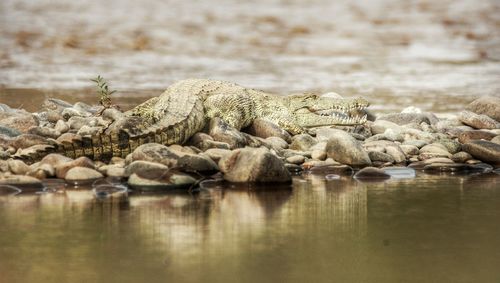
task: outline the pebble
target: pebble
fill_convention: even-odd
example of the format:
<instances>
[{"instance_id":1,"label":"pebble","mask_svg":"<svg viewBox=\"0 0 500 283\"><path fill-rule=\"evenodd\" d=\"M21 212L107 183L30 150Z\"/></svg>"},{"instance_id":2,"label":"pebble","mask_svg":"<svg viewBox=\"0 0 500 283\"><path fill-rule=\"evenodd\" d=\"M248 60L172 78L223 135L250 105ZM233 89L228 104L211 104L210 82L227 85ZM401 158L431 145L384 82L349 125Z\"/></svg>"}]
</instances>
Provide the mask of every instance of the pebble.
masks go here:
<instances>
[{"instance_id":1,"label":"pebble","mask_svg":"<svg viewBox=\"0 0 500 283\"><path fill-rule=\"evenodd\" d=\"M30 167L20 160L19 160L12 159L8 160L8 165L10 170L13 174L20 175L24 175L30 171Z\"/></svg>"},{"instance_id":2,"label":"pebble","mask_svg":"<svg viewBox=\"0 0 500 283\"><path fill-rule=\"evenodd\" d=\"M467 131L461 132L458 136L458 141L463 144L469 142L473 140L488 140L488 141L492 139L496 136L495 134L487 131L481 130L470 130L472 131Z\"/></svg>"},{"instance_id":3,"label":"pebble","mask_svg":"<svg viewBox=\"0 0 500 283\"><path fill-rule=\"evenodd\" d=\"M366 167L358 171L354 176L354 178L358 180L384 180L389 179L392 177L390 175L386 173L381 169L373 167Z\"/></svg>"},{"instance_id":4,"label":"pebble","mask_svg":"<svg viewBox=\"0 0 500 283\"><path fill-rule=\"evenodd\" d=\"M395 161L393 157L389 154L377 151L369 151L368 154L372 162L378 161L381 162L385 162L394 163Z\"/></svg>"},{"instance_id":5,"label":"pebble","mask_svg":"<svg viewBox=\"0 0 500 283\"><path fill-rule=\"evenodd\" d=\"M229 125L218 117L210 120L209 127L209 135L216 141L223 142L228 144L230 149L241 148L247 145L247 140L244 134Z\"/></svg>"},{"instance_id":6,"label":"pebble","mask_svg":"<svg viewBox=\"0 0 500 283\"><path fill-rule=\"evenodd\" d=\"M169 167L175 167L180 156L174 151L168 148L167 146L155 143L147 143L136 148L126 159L132 161L140 160L147 161L164 164Z\"/></svg>"},{"instance_id":7,"label":"pebble","mask_svg":"<svg viewBox=\"0 0 500 283\"><path fill-rule=\"evenodd\" d=\"M66 123L66 122L62 120L58 120L55 125L54 127L54 131L55 130L62 134L68 132L69 128L69 127Z\"/></svg>"},{"instance_id":8,"label":"pebble","mask_svg":"<svg viewBox=\"0 0 500 283\"><path fill-rule=\"evenodd\" d=\"M85 167L74 167L70 169L69 169L65 175L64 179L67 181L73 182L86 181L92 181L104 177L101 173L93 169Z\"/></svg>"},{"instance_id":9,"label":"pebble","mask_svg":"<svg viewBox=\"0 0 500 283\"><path fill-rule=\"evenodd\" d=\"M208 155L202 154L185 154L179 158L177 162L177 166L183 171L191 172L214 173L219 170L218 166Z\"/></svg>"},{"instance_id":10,"label":"pebble","mask_svg":"<svg viewBox=\"0 0 500 283\"><path fill-rule=\"evenodd\" d=\"M295 156L291 156L287 158L286 157L286 162L293 164L295 164L299 165L305 162L305 157L301 155L293 155Z\"/></svg>"},{"instance_id":11,"label":"pebble","mask_svg":"<svg viewBox=\"0 0 500 283\"><path fill-rule=\"evenodd\" d=\"M64 179L66 178L69 171L70 170L77 167L82 168L96 169L93 161L87 157L79 157L79 158L65 162L57 164L58 165L50 164L54 166L57 178Z\"/></svg>"},{"instance_id":12,"label":"pebble","mask_svg":"<svg viewBox=\"0 0 500 283\"><path fill-rule=\"evenodd\" d=\"M167 166L162 164L148 161L144 161L140 160L138 161L134 161L127 166L125 168L124 174L125 176L129 176L135 173L140 175L151 170L158 171L167 171L170 169Z\"/></svg>"},{"instance_id":13,"label":"pebble","mask_svg":"<svg viewBox=\"0 0 500 283\"><path fill-rule=\"evenodd\" d=\"M478 114L468 111L464 111L460 112L459 117L460 121L465 124L477 129L495 129L500 128L500 123L486 115Z\"/></svg>"},{"instance_id":14,"label":"pebble","mask_svg":"<svg viewBox=\"0 0 500 283\"><path fill-rule=\"evenodd\" d=\"M266 139L270 137L276 137L280 138L288 143L292 141L291 135L276 124L268 120L259 118L254 120L252 124L246 129L246 132L254 136L260 137Z\"/></svg>"},{"instance_id":15,"label":"pebble","mask_svg":"<svg viewBox=\"0 0 500 283\"><path fill-rule=\"evenodd\" d=\"M478 140L474 140L461 146L465 152L467 152L473 156L473 157L478 159L484 162L496 164L500 164L500 145L489 141Z\"/></svg>"},{"instance_id":16,"label":"pebble","mask_svg":"<svg viewBox=\"0 0 500 283\"><path fill-rule=\"evenodd\" d=\"M456 153L451 156L451 160L458 163L464 163L469 160L473 158L469 153L462 151L457 153Z\"/></svg>"},{"instance_id":17,"label":"pebble","mask_svg":"<svg viewBox=\"0 0 500 283\"><path fill-rule=\"evenodd\" d=\"M367 152L362 147L361 143L345 132L340 130L335 130L335 134L330 136L330 139L328 140L326 148L327 156L343 164L358 167L362 167L371 165L371 161L369 157Z\"/></svg>"},{"instance_id":18,"label":"pebble","mask_svg":"<svg viewBox=\"0 0 500 283\"><path fill-rule=\"evenodd\" d=\"M129 177L128 181L128 185L135 190L146 191L176 190L179 189L188 189L196 183L196 179L188 175L182 173L176 172L169 172L154 170L149 170L151 171L140 173L134 173Z\"/></svg>"},{"instance_id":19,"label":"pebble","mask_svg":"<svg viewBox=\"0 0 500 283\"><path fill-rule=\"evenodd\" d=\"M481 114L486 115L495 120L500 122L500 98L492 96L483 96L471 102L467 107L466 105L466 109L477 114Z\"/></svg>"},{"instance_id":20,"label":"pebble","mask_svg":"<svg viewBox=\"0 0 500 283\"><path fill-rule=\"evenodd\" d=\"M290 149L304 151L308 150L313 146L318 143L318 140L308 134L300 134L292 137L292 141L289 147Z\"/></svg>"}]
</instances>

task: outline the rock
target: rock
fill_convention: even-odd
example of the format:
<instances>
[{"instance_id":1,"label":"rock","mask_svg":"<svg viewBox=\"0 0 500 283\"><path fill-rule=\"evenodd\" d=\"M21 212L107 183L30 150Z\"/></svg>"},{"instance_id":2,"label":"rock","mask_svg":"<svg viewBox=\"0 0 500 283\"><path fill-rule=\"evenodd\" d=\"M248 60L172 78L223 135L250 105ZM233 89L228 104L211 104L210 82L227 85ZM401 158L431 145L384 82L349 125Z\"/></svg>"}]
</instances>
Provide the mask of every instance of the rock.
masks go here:
<instances>
[{"instance_id":1,"label":"rock","mask_svg":"<svg viewBox=\"0 0 500 283\"><path fill-rule=\"evenodd\" d=\"M54 168L60 165L74 160L70 158L60 154L55 153L51 153L42 158L41 162L40 160L40 165L43 164L48 164L54 167Z\"/></svg>"},{"instance_id":2,"label":"rock","mask_svg":"<svg viewBox=\"0 0 500 283\"><path fill-rule=\"evenodd\" d=\"M246 145L250 147L262 147L265 142L265 140L261 138L253 136L249 134L245 133L240 133L245 137L246 141Z\"/></svg>"},{"instance_id":3,"label":"rock","mask_svg":"<svg viewBox=\"0 0 500 283\"><path fill-rule=\"evenodd\" d=\"M0 149L0 160L5 160L9 158L10 158L10 153L9 153L6 151Z\"/></svg>"},{"instance_id":4,"label":"rock","mask_svg":"<svg viewBox=\"0 0 500 283\"><path fill-rule=\"evenodd\" d=\"M10 185L23 187L38 188L42 188L43 186L42 182L38 179L33 177L22 175L8 175L10 176L6 176L0 177L0 185Z\"/></svg>"},{"instance_id":5,"label":"rock","mask_svg":"<svg viewBox=\"0 0 500 283\"><path fill-rule=\"evenodd\" d=\"M461 132L458 136L458 141L461 143L465 143L469 142L473 140L486 140L488 141L494 138L496 135L490 132L482 130L470 130L472 131L467 131Z\"/></svg>"},{"instance_id":6,"label":"rock","mask_svg":"<svg viewBox=\"0 0 500 283\"><path fill-rule=\"evenodd\" d=\"M7 127L1 124L0 125L0 135L3 135L9 137L15 137L21 134L21 132L15 129Z\"/></svg>"},{"instance_id":7,"label":"rock","mask_svg":"<svg viewBox=\"0 0 500 283\"><path fill-rule=\"evenodd\" d=\"M120 178L125 177L125 168L122 167L117 165L106 165L99 167L98 171L104 175L106 176Z\"/></svg>"},{"instance_id":8,"label":"rock","mask_svg":"<svg viewBox=\"0 0 500 283\"><path fill-rule=\"evenodd\" d=\"M422 160L438 157L442 157L451 158L451 155L444 146L438 143L434 143L425 146L420 149L420 153L419 158Z\"/></svg>"},{"instance_id":9,"label":"rock","mask_svg":"<svg viewBox=\"0 0 500 283\"><path fill-rule=\"evenodd\" d=\"M48 98L50 99L45 100L43 104L42 103L42 108L45 109L54 111L60 114L61 114L64 109L72 107L72 104L62 100L53 98Z\"/></svg>"},{"instance_id":10,"label":"rock","mask_svg":"<svg viewBox=\"0 0 500 283\"><path fill-rule=\"evenodd\" d=\"M330 139L328 140L326 148L327 156L332 158L340 163L345 164L352 166L359 167L369 166L371 162L367 152L362 147L361 143L345 132L337 129L335 134L330 136Z\"/></svg>"},{"instance_id":11,"label":"rock","mask_svg":"<svg viewBox=\"0 0 500 283\"><path fill-rule=\"evenodd\" d=\"M23 162L24 161L11 159L8 161L9 168L12 173L18 175L24 175L30 171L30 167Z\"/></svg>"},{"instance_id":12,"label":"rock","mask_svg":"<svg viewBox=\"0 0 500 283\"><path fill-rule=\"evenodd\" d=\"M247 142L245 135L236 129L232 127L220 118L216 117L210 121L209 128L209 134L215 141L224 142L229 144L230 149L240 148L246 146Z\"/></svg>"},{"instance_id":13,"label":"rock","mask_svg":"<svg viewBox=\"0 0 500 283\"><path fill-rule=\"evenodd\" d=\"M245 148L232 151L231 155L225 157L220 160L219 163L220 170L224 173L224 179L231 182L258 182L262 183L273 182L291 182L291 176L284 164L279 158L269 152L267 149L261 148L255 149Z\"/></svg>"},{"instance_id":14,"label":"rock","mask_svg":"<svg viewBox=\"0 0 500 283\"><path fill-rule=\"evenodd\" d=\"M410 145L414 146L418 148L421 148L428 144L428 142L421 140L407 140L403 142L402 145Z\"/></svg>"},{"instance_id":15,"label":"rock","mask_svg":"<svg viewBox=\"0 0 500 283\"><path fill-rule=\"evenodd\" d=\"M84 125L78 130L77 134L81 136L89 136L96 135L101 132L102 128L100 127L92 127L85 125Z\"/></svg>"},{"instance_id":16,"label":"rock","mask_svg":"<svg viewBox=\"0 0 500 283\"><path fill-rule=\"evenodd\" d=\"M77 117L89 117L93 114L92 113L84 111L80 109L70 108L64 108L61 114L65 120L69 120L70 118Z\"/></svg>"},{"instance_id":17,"label":"rock","mask_svg":"<svg viewBox=\"0 0 500 283\"><path fill-rule=\"evenodd\" d=\"M454 163L453 164L449 163L433 163L423 167L424 172L429 173L451 172L455 172L468 171L470 167L470 166L466 164Z\"/></svg>"},{"instance_id":18,"label":"rock","mask_svg":"<svg viewBox=\"0 0 500 283\"><path fill-rule=\"evenodd\" d=\"M291 135L276 124L270 121L265 119L257 118L253 122L246 130L246 132L254 136L260 137L266 139L270 137L278 137L284 140L288 143L291 143Z\"/></svg>"},{"instance_id":19,"label":"rock","mask_svg":"<svg viewBox=\"0 0 500 283\"><path fill-rule=\"evenodd\" d=\"M61 133L65 133L69 130L69 126L62 120L58 120L55 125L54 130L55 130Z\"/></svg>"},{"instance_id":20,"label":"rock","mask_svg":"<svg viewBox=\"0 0 500 283\"><path fill-rule=\"evenodd\" d=\"M371 131L374 135L378 134L382 134L388 129L390 129L394 131L395 132L401 132L402 128L402 127L392 122L384 120L380 120L378 119L370 126Z\"/></svg>"},{"instance_id":21,"label":"rock","mask_svg":"<svg viewBox=\"0 0 500 283\"><path fill-rule=\"evenodd\" d=\"M311 158L317 160L325 160L327 157L326 150L315 149L311 151ZM326 143L325 146L326 148Z\"/></svg>"},{"instance_id":22,"label":"rock","mask_svg":"<svg viewBox=\"0 0 500 283\"><path fill-rule=\"evenodd\" d=\"M312 174L325 175L329 174L342 175L352 175L353 171L352 167L351 167L347 165L343 165L337 164L339 165L329 165L315 166L310 168L309 171Z\"/></svg>"},{"instance_id":23,"label":"rock","mask_svg":"<svg viewBox=\"0 0 500 283\"><path fill-rule=\"evenodd\" d=\"M395 160L394 159L391 155L377 151L369 151L368 154L372 162L376 161L385 162L394 163Z\"/></svg>"},{"instance_id":24,"label":"rock","mask_svg":"<svg viewBox=\"0 0 500 283\"><path fill-rule=\"evenodd\" d=\"M466 109L477 114L482 114L488 116L496 121L500 122L500 98L491 96L484 96L475 100L468 105Z\"/></svg>"},{"instance_id":25,"label":"rock","mask_svg":"<svg viewBox=\"0 0 500 283\"><path fill-rule=\"evenodd\" d=\"M489 141L478 140L474 140L470 142L462 145L462 149L470 154L475 158L487 163L500 164L500 145Z\"/></svg>"},{"instance_id":26,"label":"rock","mask_svg":"<svg viewBox=\"0 0 500 283\"><path fill-rule=\"evenodd\" d=\"M500 123L493 119L488 116L484 115L476 114L472 112L468 111L463 111L459 114L459 118L461 122L474 128L479 129L496 129L500 128Z\"/></svg>"},{"instance_id":27,"label":"rock","mask_svg":"<svg viewBox=\"0 0 500 283\"><path fill-rule=\"evenodd\" d=\"M59 120L63 120L64 119L62 115L52 110L48 110L46 113L47 119L48 122L56 124Z\"/></svg>"},{"instance_id":28,"label":"rock","mask_svg":"<svg viewBox=\"0 0 500 283\"><path fill-rule=\"evenodd\" d=\"M169 169L168 167L162 164L148 161L144 161L140 160L138 161L134 161L128 165L125 169L124 174L126 176L130 176L135 173L139 175L143 175L147 172L152 170L157 171L168 171Z\"/></svg>"},{"instance_id":29,"label":"rock","mask_svg":"<svg viewBox=\"0 0 500 283\"><path fill-rule=\"evenodd\" d=\"M273 149L277 150L286 149L288 148L288 143L283 139L279 137L276 137L272 136L274 137L269 137L265 139L266 144Z\"/></svg>"},{"instance_id":30,"label":"rock","mask_svg":"<svg viewBox=\"0 0 500 283\"><path fill-rule=\"evenodd\" d=\"M411 163L408 167L416 169L422 169L427 165L435 163L453 163L455 162L448 158L432 158L425 160Z\"/></svg>"},{"instance_id":31,"label":"rock","mask_svg":"<svg viewBox=\"0 0 500 283\"><path fill-rule=\"evenodd\" d=\"M64 179L66 179L67 173L72 169L76 167L83 167L91 169L95 169L95 166L93 161L86 157L78 157L80 158L66 162L58 164L54 167L57 178Z\"/></svg>"},{"instance_id":32,"label":"rock","mask_svg":"<svg viewBox=\"0 0 500 283\"><path fill-rule=\"evenodd\" d=\"M336 166L341 165L340 163L336 161L331 158L327 158L326 160L322 161L314 160L310 160L303 163L302 166L305 170L310 170L313 168L318 167L329 166L331 165Z\"/></svg>"},{"instance_id":33,"label":"rock","mask_svg":"<svg viewBox=\"0 0 500 283\"><path fill-rule=\"evenodd\" d=\"M419 153L419 148L413 145L408 145L409 144L405 145L400 145L401 150L403 151L406 156L418 155Z\"/></svg>"},{"instance_id":34,"label":"rock","mask_svg":"<svg viewBox=\"0 0 500 283\"><path fill-rule=\"evenodd\" d=\"M215 142L211 136L205 133L200 132L196 133L189 139L187 143L188 145L192 145L203 150L207 150L205 149L211 148L213 148L209 146L214 142ZM226 144L228 143L223 143Z\"/></svg>"},{"instance_id":35,"label":"rock","mask_svg":"<svg viewBox=\"0 0 500 283\"><path fill-rule=\"evenodd\" d=\"M22 148L26 148L30 147L34 145L47 144L51 144L51 143L47 138L36 135L27 134L24 134L17 136L10 141L10 146L11 146L17 149Z\"/></svg>"},{"instance_id":36,"label":"rock","mask_svg":"<svg viewBox=\"0 0 500 283\"><path fill-rule=\"evenodd\" d=\"M121 167L125 167L125 159L123 158L114 156L114 157L111 158L109 164L117 165Z\"/></svg>"},{"instance_id":37,"label":"rock","mask_svg":"<svg viewBox=\"0 0 500 283\"><path fill-rule=\"evenodd\" d=\"M306 151L318 142L317 140L308 134L300 134L292 137L292 142L289 147L290 149L297 150Z\"/></svg>"},{"instance_id":38,"label":"rock","mask_svg":"<svg viewBox=\"0 0 500 283\"><path fill-rule=\"evenodd\" d=\"M167 190L186 189L192 186L196 183L196 179L188 175L182 173L176 172L171 172L160 170L150 170L145 172L139 173L134 173L129 177L128 181L128 185L134 189L138 190L149 191Z\"/></svg>"},{"instance_id":39,"label":"rock","mask_svg":"<svg viewBox=\"0 0 500 283\"><path fill-rule=\"evenodd\" d=\"M67 181L75 182L80 181L92 181L96 179L103 178L104 176L99 172L93 169L85 167L74 167L67 171L67 172L64 179Z\"/></svg>"},{"instance_id":40,"label":"rock","mask_svg":"<svg viewBox=\"0 0 500 283\"><path fill-rule=\"evenodd\" d=\"M391 113L393 114L388 114L382 115L377 118L377 120L383 120L387 121L392 122L398 125L404 125L408 124L413 123L419 124L423 122L430 124L429 118L425 114L421 113Z\"/></svg>"},{"instance_id":41,"label":"rock","mask_svg":"<svg viewBox=\"0 0 500 283\"><path fill-rule=\"evenodd\" d=\"M169 167L175 167L180 156L175 152L170 149L166 146L160 144L154 143L147 143L136 148L130 155L130 161L140 160L154 162L163 164Z\"/></svg>"},{"instance_id":42,"label":"rock","mask_svg":"<svg viewBox=\"0 0 500 283\"><path fill-rule=\"evenodd\" d=\"M73 109L77 110L78 111L87 112L89 113L94 114L97 112L97 108L89 105L83 102L77 102L73 105Z\"/></svg>"},{"instance_id":43,"label":"rock","mask_svg":"<svg viewBox=\"0 0 500 283\"><path fill-rule=\"evenodd\" d=\"M82 139L82 137L81 136L74 133L64 133L56 139L57 142L62 143L71 143L74 141L81 141Z\"/></svg>"},{"instance_id":44,"label":"rock","mask_svg":"<svg viewBox=\"0 0 500 283\"><path fill-rule=\"evenodd\" d=\"M21 133L27 133L30 128L38 126L38 122L32 114L22 110L21 111L17 111L7 114L0 115L0 125L8 128L13 129Z\"/></svg>"},{"instance_id":45,"label":"rock","mask_svg":"<svg viewBox=\"0 0 500 283\"><path fill-rule=\"evenodd\" d=\"M301 155L293 155L295 156L291 156L287 158L286 157L286 162L293 164L295 164L299 165L305 162L305 157Z\"/></svg>"},{"instance_id":46,"label":"rock","mask_svg":"<svg viewBox=\"0 0 500 283\"><path fill-rule=\"evenodd\" d=\"M438 144L443 145L446 150L450 153L453 154L459 152L461 149L461 144L457 141L447 138L443 139L437 139L436 142Z\"/></svg>"},{"instance_id":47,"label":"rock","mask_svg":"<svg viewBox=\"0 0 500 283\"><path fill-rule=\"evenodd\" d=\"M33 127L28 130L27 133L29 134L41 136L55 139L61 135L61 133L52 128L42 127L36 126L38 127Z\"/></svg>"},{"instance_id":48,"label":"rock","mask_svg":"<svg viewBox=\"0 0 500 283\"><path fill-rule=\"evenodd\" d=\"M223 149L213 148L205 151L205 154L211 158L214 162L218 163L220 160L222 158L231 154L231 151L226 149Z\"/></svg>"},{"instance_id":49,"label":"rock","mask_svg":"<svg viewBox=\"0 0 500 283\"><path fill-rule=\"evenodd\" d=\"M412 140L420 140L424 141L428 143L432 143L436 139L434 135L431 133L427 133L420 130L415 129L405 128L402 132L405 141Z\"/></svg>"},{"instance_id":50,"label":"rock","mask_svg":"<svg viewBox=\"0 0 500 283\"><path fill-rule=\"evenodd\" d=\"M360 180L383 180L390 179L391 176L383 171L384 170L373 167L366 167L358 171L354 176L354 178Z\"/></svg>"},{"instance_id":51,"label":"rock","mask_svg":"<svg viewBox=\"0 0 500 283\"><path fill-rule=\"evenodd\" d=\"M176 165L184 171L193 172L191 171L198 172L214 172L218 171L218 166L208 155L202 154L194 155L196 154L185 154L179 158Z\"/></svg>"},{"instance_id":52,"label":"rock","mask_svg":"<svg viewBox=\"0 0 500 283\"><path fill-rule=\"evenodd\" d=\"M491 139L491 142L498 144L500 144L500 135L498 136L497 136Z\"/></svg>"},{"instance_id":53,"label":"rock","mask_svg":"<svg viewBox=\"0 0 500 283\"><path fill-rule=\"evenodd\" d=\"M386 153L391 156L394 160L394 163L398 164L406 162L406 156L402 149L397 145L395 143L394 145L388 146L385 149Z\"/></svg>"},{"instance_id":54,"label":"rock","mask_svg":"<svg viewBox=\"0 0 500 283\"><path fill-rule=\"evenodd\" d=\"M26 174L33 177L34 177L38 179L44 179L50 177L54 177L55 175L55 169L52 165L48 164L39 164L36 166L32 166L31 170Z\"/></svg>"},{"instance_id":55,"label":"rock","mask_svg":"<svg viewBox=\"0 0 500 283\"><path fill-rule=\"evenodd\" d=\"M472 159L472 157L469 153L462 151L457 153L456 153L451 156L451 160L458 163L464 163L468 160Z\"/></svg>"}]
</instances>

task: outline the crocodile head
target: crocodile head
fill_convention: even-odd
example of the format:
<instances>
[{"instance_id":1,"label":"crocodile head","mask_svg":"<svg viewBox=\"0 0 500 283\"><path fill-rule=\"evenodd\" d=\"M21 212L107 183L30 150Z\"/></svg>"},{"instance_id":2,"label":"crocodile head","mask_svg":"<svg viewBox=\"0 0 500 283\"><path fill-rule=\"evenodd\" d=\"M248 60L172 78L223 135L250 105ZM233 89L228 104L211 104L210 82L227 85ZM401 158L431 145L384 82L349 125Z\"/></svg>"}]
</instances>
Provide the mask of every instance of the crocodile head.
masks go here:
<instances>
[{"instance_id":1,"label":"crocodile head","mask_svg":"<svg viewBox=\"0 0 500 283\"><path fill-rule=\"evenodd\" d=\"M369 106L369 102L365 99L360 97L349 99L335 98L328 95L306 94L287 96L285 99L285 105L287 105L289 110L295 117L300 126L305 127L313 127L335 125L347 126L364 124L367 120L367 116L364 109Z\"/></svg>"}]
</instances>

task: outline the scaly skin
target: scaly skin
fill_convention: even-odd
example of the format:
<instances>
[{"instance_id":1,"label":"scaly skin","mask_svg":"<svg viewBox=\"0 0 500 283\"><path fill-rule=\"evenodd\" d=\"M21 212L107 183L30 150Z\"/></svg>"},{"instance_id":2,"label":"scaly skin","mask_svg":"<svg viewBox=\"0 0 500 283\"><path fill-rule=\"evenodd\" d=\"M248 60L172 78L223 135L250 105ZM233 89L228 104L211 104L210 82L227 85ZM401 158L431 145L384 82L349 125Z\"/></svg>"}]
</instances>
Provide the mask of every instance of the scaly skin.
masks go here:
<instances>
[{"instance_id":1,"label":"scaly skin","mask_svg":"<svg viewBox=\"0 0 500 283\"><path fill-rule=\"evenodd\" d=\"M172 84L162 95L150 99L125 113L125 118L120 121L115 121L113 126L100 135L88 137L58 145L53 151L58 152L73 158L85 156L98 160L105 160L115 156L124 157L140 145L151 142L167 145L184 143L197 132L201 131L209 120L215 117L220 117L231 126L239 130L248 126L257 118L266 119L278 125L293 135L303 133L310 127L329 125L353 125L362 124L366 121L366 117L349 117L350 111L361 109L368 106L368 102L362 98L350 99L337 99L310 94L304 94L288 96L279 96L243 87L233 83L202 79L188 79ZM28 157L38 159L47 154L51 150L46 150L32 154Z\"/></svg>"}]
</instances>

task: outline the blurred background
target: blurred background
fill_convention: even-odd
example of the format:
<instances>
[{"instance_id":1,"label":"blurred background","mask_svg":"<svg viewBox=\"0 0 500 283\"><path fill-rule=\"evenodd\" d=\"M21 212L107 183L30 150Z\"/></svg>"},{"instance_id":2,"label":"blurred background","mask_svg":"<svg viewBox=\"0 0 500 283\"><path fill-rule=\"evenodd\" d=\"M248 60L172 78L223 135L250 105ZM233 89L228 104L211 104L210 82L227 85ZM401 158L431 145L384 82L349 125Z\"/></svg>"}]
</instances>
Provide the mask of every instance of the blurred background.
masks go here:
<instances>
[{"instance_id":1,"label":"blurred background","mask_svg":"<svg viewBox=\"0 0 500 283\"><path fill-rule=\"evenodd\" d=\"M500 95L500 2L495 0L427 1L368 0L364 1L292 0L264 0L250 1L222 0L210 1L96 0L74 1L52 0L1 0L0 5L0 102L34 111L46 97L58 97L74 102L80 100L97 103L91 79L100 74L107 79L119 98L115 102L127 108L159 93L174 81L192 77L228 80L250 87L283 94L305 91L327 92L334 91L346 96L362 95L372 101L373 109L382 112L398 111L411 105L438 112L455 112L475 97L483 95Z\"/></svg>"}]
</instances>

